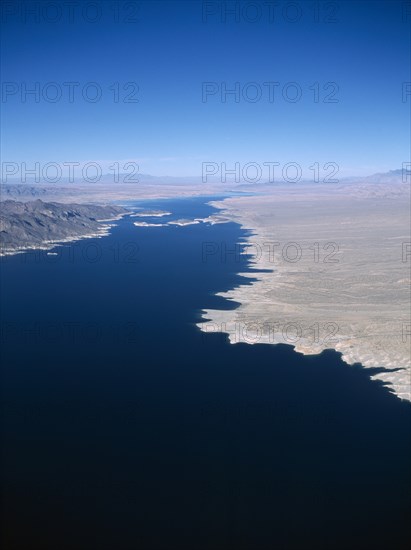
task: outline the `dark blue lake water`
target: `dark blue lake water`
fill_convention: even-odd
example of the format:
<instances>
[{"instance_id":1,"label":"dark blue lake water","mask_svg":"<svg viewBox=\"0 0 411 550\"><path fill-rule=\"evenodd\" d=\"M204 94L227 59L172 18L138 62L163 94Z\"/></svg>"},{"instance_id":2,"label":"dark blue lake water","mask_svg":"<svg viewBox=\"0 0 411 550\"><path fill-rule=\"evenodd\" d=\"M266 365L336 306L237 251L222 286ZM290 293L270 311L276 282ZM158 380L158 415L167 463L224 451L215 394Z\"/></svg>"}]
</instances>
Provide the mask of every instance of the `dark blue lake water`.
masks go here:
<instances>
[{"instance_id":1,"label":"dark blue lake water","mask_svg":"<svg viewBox=\"0 0 411 550\"><path fill-rule=\"evenodd\" d=\"M345 365L332 350L311 358L296 354L290 346L229 344L224 333L202 334L195 325L203 308L231 307L213 293L227 290L245 281L237 274L246 268L230 255L224 263L218 253L204 260L202 243L233 246L244 238L245 232L236 224L149 228L134 227L135 217L122 219L108 237L86 240L56 248L58 257L35 251L1 260L2 380L3 503L4 543L7 549L161 550L179 548L206 550L277 549L400 549L408 546L410 507L410 406L393 396L379 383L369 381L370 370ZM216 211L202 198L144 202L144 207L173 211L173 218L205 217Z\"/></svg>"}]
</instances>

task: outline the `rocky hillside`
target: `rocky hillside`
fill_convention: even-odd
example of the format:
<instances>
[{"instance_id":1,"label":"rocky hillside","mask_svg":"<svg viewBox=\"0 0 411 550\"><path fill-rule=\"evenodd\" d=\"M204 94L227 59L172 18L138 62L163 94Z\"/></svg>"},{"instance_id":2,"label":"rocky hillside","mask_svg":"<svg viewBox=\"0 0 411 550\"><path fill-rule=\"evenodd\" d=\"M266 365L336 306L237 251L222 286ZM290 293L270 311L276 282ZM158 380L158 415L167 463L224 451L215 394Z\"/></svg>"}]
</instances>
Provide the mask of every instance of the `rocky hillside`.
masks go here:
<instances>
[{"instance_id":1,"label":"rocky hillside","mask_svg":"<svg viewBox=\"0 0 411 550\"><path fill-rule=\"evenodd\" d=\"M124 208L111 205L106 206L75 204L65 204L53 202L44 202L40 199L29 202L21 202L9 200L0 202L0 254L9 254L25 249L49 247L51 243L54 243L99 235L106 233L109 226L107 222L112 221L128 213Z\"/></svg>"}]
</instances>

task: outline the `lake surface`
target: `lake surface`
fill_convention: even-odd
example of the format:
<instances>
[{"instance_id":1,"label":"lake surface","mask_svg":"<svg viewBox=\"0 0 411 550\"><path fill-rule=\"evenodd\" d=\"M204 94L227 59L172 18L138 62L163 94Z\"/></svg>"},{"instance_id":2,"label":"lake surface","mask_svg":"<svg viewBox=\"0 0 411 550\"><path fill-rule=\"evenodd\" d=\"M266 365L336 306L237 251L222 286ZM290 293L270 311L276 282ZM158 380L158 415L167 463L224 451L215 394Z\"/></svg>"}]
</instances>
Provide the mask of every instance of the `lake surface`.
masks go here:
<instances>
[{"instance_id":1,"label":"lake surface","mask_svg":"<svg viewBox=\"0 0 411 550\"><path fill-rule=\"evenodd\" d=\"M410 491L411 407L368 378L372 370L346 366L333 350L311 358L296 354L290 346L229 344L224 333L203 334L196 326L203 308L234 307L213 294L245 282L237 273L246 267L234 256L203 256L204 242L232 248L247 235L236 223L147 228L134 227L135 217L120 220L109 236L56 247L57 256L47 256L46 252L34 252L1 259L2 394L3 498L4 543L6 549L207 549L407 549L411 508ZM189 199L144 201L144 208L170 210L174 216L156 219L157 223L171 219L205 217L215 212L203 196Z\"/></svg>"}]
</instances>

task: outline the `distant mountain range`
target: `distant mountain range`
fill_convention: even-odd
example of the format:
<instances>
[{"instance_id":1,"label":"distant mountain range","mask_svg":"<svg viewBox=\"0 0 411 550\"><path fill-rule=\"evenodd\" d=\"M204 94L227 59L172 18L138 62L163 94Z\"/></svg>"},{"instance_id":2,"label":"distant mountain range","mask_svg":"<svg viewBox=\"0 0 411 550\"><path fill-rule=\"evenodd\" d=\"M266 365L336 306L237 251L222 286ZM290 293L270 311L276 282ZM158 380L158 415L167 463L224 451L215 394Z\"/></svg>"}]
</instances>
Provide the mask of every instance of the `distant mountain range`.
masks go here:
<instances>
[{"instance_id":1,"label":"distant mountain range","mask_svg":"<svg viewBox=\"0 0 411 550\"><path fill-rule=\"evenodd\" d=\"M205 183L222 185L221 175L207 176L206 183L201 176L186 176L182 177L170 176L155 176L148 174L139 174L134 177L139 181L128 181L131 174L118 174L115 182L112 174L104 174L99 181L95 183L89 183L77 178L73 183L67 178L62 178L56 183L51 183L45 180L37 182L33 179L27 178L27 182L23 183L17 178L8 178L7 183L0 183L0 190L2 196L2 200L15 196L32 196L41 194L38 189L47 187L47 194L50 195L50 191L54 188L57 190L63 187L84 186L95 187L99 185L159 185L185 186L192 185L201 185ZM411 181L411 170L396 169L383 173L377 173L367 176L351 176L342 178L337 175L334 176L342 183L353 182L384 183L406 183ZM234 178L227 175L227 184L253 185L253 182L242 179L236 182ZM288 183L281 178L280 169L276 175L274 183ZM271 184L264 177L257 184ZM312 179L301 179L299 183L312 183Z\"/></svg>"},{"instance_id":2,"label":"distant mountain range","mask_svg":"<svg viewBox=\"0 0 411 550\"><path fill-rule=\"evenodd\" d=\"M356 181L372 183L377 183L375 184L384 183L384 184L391 183L411 183L411 171L404 169L397 169L382 173L376 173L372 175L364 177L357 178L351 177L345 178L341 181Z\"/></svg>"},{"instance_id":3,"label":"distant mountain range","mask_svg":"<svg viewBox=\"0 0 411 550\"><path fill-rule=\"evenodd\" d=\"M6 182L2 180L1 185L12 185L41 186L53 186L57 187L64 186L72 186L81 185L96 186L101 184L120 185L160 184L179 185L186 185L196 183L200 184L203 183L201 176L186 176L182 177L170 176L155 176L148 174L136 174L131 180L130 173L111 174L107 173L102 175L98 182L88 182L80 178L74 178L74 181L66 177L61 177L58 182L54 183L45 179L41 179L37 181L33 178L27 177L25 182L23 183L20 178L12 177L8 177ZM219 177L208 177L209 182L221 183Z\"/></svg>"}]
</instances>

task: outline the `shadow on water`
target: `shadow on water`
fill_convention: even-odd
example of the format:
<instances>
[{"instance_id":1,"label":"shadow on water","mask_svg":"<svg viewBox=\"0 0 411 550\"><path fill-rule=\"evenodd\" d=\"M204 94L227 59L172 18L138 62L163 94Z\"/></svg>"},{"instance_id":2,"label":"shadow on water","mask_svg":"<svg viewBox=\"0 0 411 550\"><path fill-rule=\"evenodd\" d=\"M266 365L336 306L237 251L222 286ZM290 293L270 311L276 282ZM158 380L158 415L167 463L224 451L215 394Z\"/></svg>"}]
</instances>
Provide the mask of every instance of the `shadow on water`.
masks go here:
<instances>
[{"instance_id":1,"label":"shadow on water","mask_svg":"<svg viewBox=\"0 0 411 550\"><path fill-rule=\"evenodd\" d=\"M410 508L410 404L397 399L380 383L369 380L376 371L343 363L339 354L328 350L317 356L300 356L289 346L230 344L223 333L202 334L195 325L203 308L234 307L213 294L250 281L238 275L248 267L235 261L222 262L216 253L205 261L202 252L204 242L236 244L245 234L236 224L140 229L124 218L107 238L78 242L70 259L62 246L59 257L24 255L6 258L2 263L3 448L3 489L4 547L8 549L224 549L406 549ZM214 210L199 199L166 202L176 217L208 215ZM165 203L151 201L149 208L158 208Z\"/></svg>"}]
</instances>

